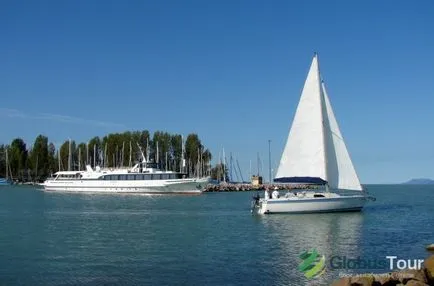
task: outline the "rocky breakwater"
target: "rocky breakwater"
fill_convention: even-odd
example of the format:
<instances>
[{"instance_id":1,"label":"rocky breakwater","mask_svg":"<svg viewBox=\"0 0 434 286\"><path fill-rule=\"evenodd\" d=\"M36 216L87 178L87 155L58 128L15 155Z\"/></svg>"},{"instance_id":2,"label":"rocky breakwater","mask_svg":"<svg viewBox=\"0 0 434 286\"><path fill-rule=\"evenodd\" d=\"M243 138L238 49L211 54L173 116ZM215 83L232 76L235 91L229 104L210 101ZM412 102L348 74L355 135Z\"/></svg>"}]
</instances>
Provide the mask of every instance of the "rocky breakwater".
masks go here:
<instances>
[{"instance_id":1,"label":"rocky breakwater","mask_svg":"<svg viewBox=\"0 0 434 286\"><path fill-rule=\"evenodd\" d=\"M432 255L425 260L420 270L404 270L395 272L380 274L366 274L356 275L349 277L344 277L336 281L331 284L333 286L373 286L388 285L386 286L396 285L417 286L434 285L434 255Z\"/></svg>"},{"instance_id":2,"label":"rocky breakwater","mask_svg":"<svg viewBox=\"0 0 434 286\"><path fill-rule=\"evenodd\" d=\"M249 191L262 191L266 189L273 190L285 190L308 189L315 189L318 187L313 185L297 184L292 185L284 184L265 184L261 185L243 184L237 183L239 184L227 183L222 183L217 185L210 184L205 187L205 192L226 192Z\"/></svg>"}]
</instances>

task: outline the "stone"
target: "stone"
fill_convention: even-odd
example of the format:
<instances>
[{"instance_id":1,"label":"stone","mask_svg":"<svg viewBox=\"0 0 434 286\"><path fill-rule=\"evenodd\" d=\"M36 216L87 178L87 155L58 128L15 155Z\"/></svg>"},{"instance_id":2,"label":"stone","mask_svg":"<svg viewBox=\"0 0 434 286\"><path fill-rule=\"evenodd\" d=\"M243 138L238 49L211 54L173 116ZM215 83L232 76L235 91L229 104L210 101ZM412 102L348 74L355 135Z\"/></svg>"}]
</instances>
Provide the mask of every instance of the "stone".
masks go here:
<instances>
[{"instance_id":1,"label":"stone","mask_svg":"<svg viewBox=\"0 0 434 286\"><path fill-rule=\"evenodd\" d=\"M434 255L433 255L424 260L424 269L428 284L434 284Z\"/></svg>"},{"instance_id":2,"label":"stone","mask_svg":"<svg viewBox=\"0 0 434 286\"><path fill-rule=\"evenodd\" d=\"M404 285L409 286L429 286L429 285L421 281L415 280L410 280Z\"/></svg>"},{"instance_id":3,"label":"stone","mask_svg":"<svg viewBox=\"0 0 434 286\"><path fill-rule=\"evenodd\" d=\"M354 286L371 286L375 280L374 276L370 275L366 275L368 276L360 276L352 277L351 280L351 285Z\"/></svg>"},{"instance_id":4,"label":"stone","mask_svg":"<svg viewBox=\"0 0 434 286\"><path fill-rule=\"evenodd\" d=\"M337 280L332 283L332 286L351 286L351 278L349 277L344 277Z\"/></svg>"},{"instance_id":5,"label":"stone","mask_svg":"<svg viewBox=\"0 0 434 286\"><path fill-rule=\"evenodd\" d=\"M375 285L382 285L389 281L391 278L391 273L385 273L383 274L379 274L374 276L375 280Z\"/></svg>"},{"instance_id":6,"label":"stone","mask_svg":"<svg viewBox=\"0 0 434 286\"><path fill-rule=\"evenodd\" d=\"M400 277L400 281L404 284L411 280L415 280L420 281L424 283L427 283L427 280L425 275L423 269L419 270L407 270L402 272L402 276Z\"/></svg>"},{"instance_id":7,"label":"stone","mask_svg":"<svg viewBox=\"0 0 434 286\"><path fill-rule=\"evenodd\" d=\"M429 251L434 251L434 244L431 244L427 246L426 249Z\"/></svg>"}]
</instances>

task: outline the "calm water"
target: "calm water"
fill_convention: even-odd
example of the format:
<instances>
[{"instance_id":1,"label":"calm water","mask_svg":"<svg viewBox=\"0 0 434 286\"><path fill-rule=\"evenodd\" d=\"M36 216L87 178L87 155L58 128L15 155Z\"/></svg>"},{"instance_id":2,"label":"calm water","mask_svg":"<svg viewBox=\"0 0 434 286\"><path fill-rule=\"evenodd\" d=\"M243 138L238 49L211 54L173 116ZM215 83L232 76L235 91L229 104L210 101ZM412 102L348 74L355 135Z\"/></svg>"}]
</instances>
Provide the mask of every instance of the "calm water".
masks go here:
<instances>
[{"instance_id":1,"label":"calm water","mask_svg":"<svg viewBox=\"0 0 434 286\"><path fill-rule=\"evenodd\" d=\"M384 259L386 255L395 255L407 259L424 258L428 255L424 249L425 244L434 243L434 186L386 186L369 186L369 191L377 197L377 201L370 204L360 213L254 216L250 215L250 199L253 193L215 193L193 196L95 195L47 193L27 187L0 187L0 285L245 285L316 285L327 284L341 273L350 273L350 270L331 270L328 262L326 272L316 280L307 280L296 270L299 263L298 254L307 248L315 248L329 259L334 255L346 256L350 258ZM355 270L355 272L367 272L372 270ZM388 272L380 269L374 272Z\"/></svg>"}]
</instances>

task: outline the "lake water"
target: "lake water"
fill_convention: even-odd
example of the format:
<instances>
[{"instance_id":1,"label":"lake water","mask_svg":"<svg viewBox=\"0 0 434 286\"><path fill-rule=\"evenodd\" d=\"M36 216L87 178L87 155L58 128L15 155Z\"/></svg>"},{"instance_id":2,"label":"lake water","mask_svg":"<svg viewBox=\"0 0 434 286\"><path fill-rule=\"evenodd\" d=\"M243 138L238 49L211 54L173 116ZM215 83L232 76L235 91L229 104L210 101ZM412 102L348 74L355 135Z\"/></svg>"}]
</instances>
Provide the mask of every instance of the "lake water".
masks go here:
<instances>
[{"instance_id":1,"label":"lake water","mask_svg":"<svg viewBox=\"0 0 434 286\"><path fill-rule=\"evenodd\" d=\"M371 202L359 213L283 215L255 216L250 214L250 202L253 192L235 193L210 193L197 196L161 196L94 194L48 193L28 187L0 187L0 285L256 285L327 285L341 274L373 272L388 272L388 269L333 269L330 259L334 259L337 268L345 255L348 259L360 258L366 260L384 262L386 255L394 255L404 259L427 258L426 245L434 242L434 186L372 185L367 188L377 198L377 202ZM301 261L298 256L303 250L313 248L326 257L326 268L323 274L315 279L307 280L297 268Z\"/></svg>"}]
</instances>

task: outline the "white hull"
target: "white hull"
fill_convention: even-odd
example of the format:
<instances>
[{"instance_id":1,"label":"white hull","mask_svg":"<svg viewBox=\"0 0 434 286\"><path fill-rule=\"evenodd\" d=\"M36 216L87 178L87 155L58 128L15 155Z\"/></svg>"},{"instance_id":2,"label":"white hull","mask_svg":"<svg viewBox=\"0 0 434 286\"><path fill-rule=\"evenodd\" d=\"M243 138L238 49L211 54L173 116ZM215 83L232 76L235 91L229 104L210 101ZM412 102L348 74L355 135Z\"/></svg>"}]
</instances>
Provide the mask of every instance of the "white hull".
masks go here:
<instances>
[{"instance_id":1,"label":"white hull","mask_svg":"<svg viewBox=\"0 0 434 286\"><path fill-rule=\"evenodd\" d=\"M366 201L366 197L364 195L344 196L340 196L339 194L331 193L322 193L323 197L314 197L315 193L311 193L301 196L296 196L273 199L261 199L256 207L259 214L286 213L306 213L329 212L356 211L360 211L363 207Z\"/></svg>"},{"instance_id":2,"label":"white hull","mask_svg":"<svg viewBox=\"0 0 434 286\"><path fill-rule=\"evenodd\" d=\"M110 193L133 193L156 194L200 194L210 179L205 178L201 179L193 178L191 179L157 180L137 180L133 181L129 180L108 181L102 180L47 180L43 185L45 191L76 192Z\"/></svg>"}]
</instances>

